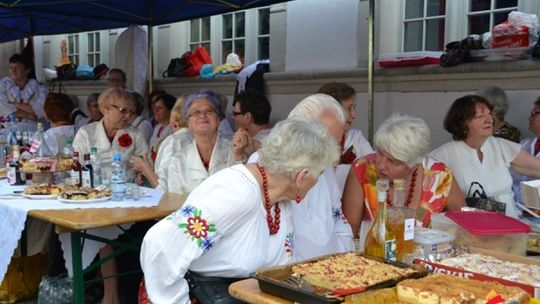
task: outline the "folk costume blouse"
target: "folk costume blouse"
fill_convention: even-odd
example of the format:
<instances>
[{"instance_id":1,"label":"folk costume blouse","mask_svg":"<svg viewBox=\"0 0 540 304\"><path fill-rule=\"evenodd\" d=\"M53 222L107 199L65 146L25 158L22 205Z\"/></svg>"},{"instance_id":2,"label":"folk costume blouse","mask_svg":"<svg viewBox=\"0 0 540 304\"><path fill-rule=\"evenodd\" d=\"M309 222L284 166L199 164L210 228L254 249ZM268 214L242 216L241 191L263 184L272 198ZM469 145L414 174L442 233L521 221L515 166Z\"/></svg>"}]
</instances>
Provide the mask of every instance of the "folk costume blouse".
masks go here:
<instances>
[{"instance_id":1,"label":"folk costume blouse","mask_svg":"<svg viewBox=\"0 0 540 304\"><path fill-rule=\"evenodd\" d=\"M453 177L451 172L446 165L429 157L425 157L422 162L423 170L421 202L417 210L417 220L421 222L424 227L429 227L431 220L431 214L441 212L444 210L448 203L448 198L451 188ZM377 153L372 153L358 160L354 163L353 168L358 181L363 189L365 201L364 210L364 219L373 220L377 210L377 195L376 182L379 177L376 167Z\"/></svg>"},{"instance_id":2,"label":"folk costume blouse","mask_svg":"<svg viewBox=\"0 0 540 304\"><path fill-rule=\"evenodd\" d=\"M514 200L514 195L512 191L512 178L510 172L511 163L522 148L519 144L501 138L490 136L481 147L481 151L484 159L480 161L476 149L472 148L462 141L454 141L444 144L429 154L436 159L445 163L453 171L456 181L465 197L466 197L472 182L479 182L483 187L488 197L507 204L506 214L513 217L517 217L518 213Z\"/></svg>"},{"instance_id":3,"label":"folk costume blouse","mask_svg":"<svg viewBox=\"0 0 540 304\"><path fill-rule=\"evenodd\" d=\"M121 159L125 166L126 181L131 182L135 179L135 174L129 162L132 155L139 156L145 155L148 151L148 147L144 138L138 129L133 128L129 126L116 132L114 139L111 143L106 134L103 124L103 120L91 123L80 128L73 141L73 145L74 151L78 151L82 155L90 152L91 147L96 147L101 163L101 167L104 174L109 177L112 169L111 163L114 151L121 153Z\"/></svg>"},{"instance_id":4,"label":"folk costume blouse","mask_svg":"<svg viewBox=\"0 0 540 304\"><path fill-rule=\"evenodd\" d=\"M143 240L140 259L144 274L147 293L152 303L189 303L189 288L184 276L188 269L204 276L231 278L245 278L258 269L291 262L294 250L290 202L278 203L281 210L280 227L277 234L270 235L260 186L249 170L244 165L237 165L223 170L207 179L190 193L181 209L160 221L150 229Z\"/></svg>"}]
</instances>

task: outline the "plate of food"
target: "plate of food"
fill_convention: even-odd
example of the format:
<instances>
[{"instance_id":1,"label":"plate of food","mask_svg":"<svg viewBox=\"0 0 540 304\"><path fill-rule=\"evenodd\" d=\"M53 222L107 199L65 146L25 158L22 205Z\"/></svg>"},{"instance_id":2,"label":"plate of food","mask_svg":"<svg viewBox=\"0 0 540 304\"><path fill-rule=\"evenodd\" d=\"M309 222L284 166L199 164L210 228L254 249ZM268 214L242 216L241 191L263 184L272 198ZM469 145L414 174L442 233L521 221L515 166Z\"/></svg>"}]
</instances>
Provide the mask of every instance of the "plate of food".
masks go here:
<instances>
[{"instance_id":1,"label":"plate of food","mask_svg":"<svg viewBox=\"0 0 540 304\"><path fill-rule=\"evenodd\" d=\"M65 203L90 203L107 201L111 198L112 194L109 188L102 187L98 188L83 187L76 189L71 189L64 191L58 196L58 200Z\"/></svg>"},{"instance_id":2,"label":"plate of food","mask_svg":"<svg viewBox=\"0 0 540 304\"><path fill-rule=\"evenodd\" d=\"M25 188L21 196L25 198L32 199L55 199L63 190L65 186L62 184L57 185L49 184L32 184Z\"/></svg>"}]
</instances>

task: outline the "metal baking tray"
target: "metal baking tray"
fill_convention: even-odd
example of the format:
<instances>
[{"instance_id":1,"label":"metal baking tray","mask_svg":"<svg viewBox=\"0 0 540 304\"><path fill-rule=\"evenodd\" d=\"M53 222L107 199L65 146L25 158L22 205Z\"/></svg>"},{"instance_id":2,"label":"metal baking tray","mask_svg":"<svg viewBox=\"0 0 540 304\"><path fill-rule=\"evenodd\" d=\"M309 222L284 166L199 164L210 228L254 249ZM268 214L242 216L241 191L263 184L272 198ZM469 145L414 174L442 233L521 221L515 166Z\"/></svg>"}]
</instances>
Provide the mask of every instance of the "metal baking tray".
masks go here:
<instances>
[{"instance_id":1,"label":"metal baking tray","mask_svg":"<svg viewBox=\"0 0 540 304\"><path fill-rule=\"evenodd\" d=\"M329 291L320 289L313 292L305 291L307 290L283 282L284 279L292 274L292 266L303 263L310 262L314 262L332 256L343 255L341 254L332 254L280 266L276 266L258 270L252 277L258 280L261 291L294 301L300 303L326 304L331 303L339 303L343 301L345 297L328 297L324 295ZM394 286L402 280L412 278L419 278L427 275L428 271L421 266L417 265L412 266L404 263L383 260L379 258L358 254L359 255L401 268L413 268L416 272L402 277L381 282L375 285L367 287L367 289L374 289L390 287Z\"/></svg>"}]
</instances>

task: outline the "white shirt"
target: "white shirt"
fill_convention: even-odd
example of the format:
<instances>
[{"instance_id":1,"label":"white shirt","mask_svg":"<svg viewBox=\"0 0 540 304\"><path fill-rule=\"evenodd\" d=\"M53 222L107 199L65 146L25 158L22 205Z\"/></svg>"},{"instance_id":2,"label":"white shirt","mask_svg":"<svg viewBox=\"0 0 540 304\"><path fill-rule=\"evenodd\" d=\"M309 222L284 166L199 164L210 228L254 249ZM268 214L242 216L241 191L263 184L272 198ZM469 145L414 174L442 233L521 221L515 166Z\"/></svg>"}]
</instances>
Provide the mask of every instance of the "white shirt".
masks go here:
<instances>
[{"instance_id":1,"label":"white shirt","mask_svg":"<svg viewBox=\"0 0 540 304\"><path fill-rule=\"evenodd\" d=\"M140 130L144 137L148 145L150 142L150 140L153 134L153 128L151 122L146 119L142 116L138 116L131 124L131 126Z\"/></svg>"},{"instance_id":2,"label":"white shirt","mask_svg":"<svg viewBox=\"0 0 540 304\"><path fill-rule=\"evenodd\" d=\"M232 144L231 139L218 133L215 145L212 152L208 170L204 167L195 142L192 135L184 133L183 136L178 136L178 145L182 148L169 156L164 169L158 173L158 184L157 188L166 191L187 195L204 180L213 174L229 166L232 162Z\"/></svg>"},{"instance_id":3,"label":"white shirt","mask_svg":"<svg viewBox=\"0 0 540 304\"><path fill-rule=\"evenodd\" d=\"M193 140L193 135L188 128L181 128L174 133L165 138L161 144L159 149L157 155L156 159L154 163L154 172L159 176L164 176L166 173L170 158L176 154L181 148L182 144L186 144Z\"/></svg>"},{"instance_id":4,"label":"white shirt","mask_svg":"<svg viewBox=\"0 0 540 304\"><path fill-rule=\"evenodd\" d=\"M478 158L477 151L469 146L463 141L452 141L441 146L430 153L430 156L446 164L452 171L455 179L465 197L466 197L472 182L479 182L485 190L488 197L507 204L506 214L517 218L518 212L515 206L514 197L512 190L512 178L510 172L510 165L519 152L521 148L519 144L500 138L489 136L480 149L483 154L483 162Z\"/></svg>"},{"instance_id":5,"label":"white shirt","mask_svg":"<svg viewBox=\"0 0 540 304\"><path fill-rule=\"evenodd\" d=\"M48 93L48 91L46 87L40 84L34 79L28 79L26 86L22 89L19 88L10 77L6 77L0 80L0 116L6 116L18 110L14 104L17 102L22 102L30 104L34 112L38 119L45 117L44 108L44 103Z\"/></svg>"},{"instance_id":6,"label":"white shirt","mask_svg":"<svg viewBox=\"0 0 540 304\"><path fill-rule=\"evenodd\" d=\"M147 159L153 163L154 163L154 159L156 158L161 144L163 140L167 137L172 134L172 130L168 124L166 125L162 125L159 123L153 128L153 133L150 139L149 144L149 154L147 158ZM151 156L154 155L153 157Z\"/></svg>"},{"instance_id":7,"label":"white shirt","mask_svg":"<svg viewBox=\"0 0 540 304\"><path fill-rule=\"evenodd\" d=\"M347 133L345 137L344 146L344 152L351 148L351 146L357 158L361 157L365 155L370 154L374 152L370 144L365 138L361 130L359 129L350 129ZM336 177L341 194L343 192L346 180L352 164L339 164L336 169Z\"/></svg>"},{"instance_id":8,"label":"white shirt","mask_svg":"<svg viewBox=\"0 0 540 304\"><path fill-rule=\"evenodd\" d=\"M352 230L349 224L346 220L341 209L341 192L338 186L333 168L328 166L319 178L317 182L308 192L299 204L292 202L293 216L294 240L296 249L295 254L295 260L304 260L319 256L340 252L344 252L352 250L353 235Z\"/></svg>"},{"instance_id":9,"label":"white shirt","mask_svg":"<svg viewBox=\"0 0 540 304\"><path fill-rule=\"evenodd\" d=\"M64 126L53 127L44 132L44 139L47 146L51 152L51 154L56 156L63 154L63 149L66 140L73 140L75 135L75 125L62 125Z\"/></svg>"},{"instance_id":10,"label":"white shirt","mask_svg":"<svg viewBox=\"0 0 540 304\"><path fill-rule=\"evenodd\" d=\"M270 235L266 218L267 214L262 200L261 187L248 169L241 164L223 170L207 179L191 192L182 208L153 226L147 233L143 241L140 259L145 278L146 289L152 303L189 303L189 288L184 276L188 269L204 276L235 278L246 278L257 269L291 262L295 246L291 240L293 235L292 230L290 203L278 203L281 210L279 231L274 235ZM197 214L199 221L202 234L195 234L194 218Z\"/></svg>"},{"instance_id":11,"label":"white shirt","mask_svg":"<svg viewBox=\"0 0 540 304\"><path fill-rule=\"evenodd\" d=\"M96 147L101 164L102 171L105 176L105 180L109 177L112 169L113 152L120 152L122 161L125 165L126 181L131 182L134 180L135 174L129 162L130 158L134 155L139 156L146 155L148 151L148 147L145 140L139 130L128 126L125 128L117 131L111 144L108 139L103 126L103 119L81 127L75 136L73 143L74 151L78 151L81 155L90 152L91 147ZM129 147L123 147L119 145L118 138L127 133L133 141Z\"/></svg>"},{"instance_id":12,"label":"white shirt","mask_svg":"<svg viewBox=\"0 0 540 304\"><path fill-rule=\"evenodd\" d=\"M531 180L534 179L511 170L513 181L513 190L515 199L517 202L521 202L521 195L520 182ZM528 152L535 157L540 158L540 152L534 155L534 148L537 141L537 137L530 137L521 140L520 143L522 149Z\"/></svg>"},{"instance_id":13,"label":"white shirt","mask_svg":"<svg viewBox=\"0 0 540 304\"><path fill-rule=\"evenodd\" d=\"M335 174L332 166L325 169L315 185L308 191L306 195L298 204L292 200L295 252L295 260L303 260L323 255L340 252L344 252L352 250L353 235L350 225L344 217L341 207L341 193L338 187ZM259 158L258 152L254 152L249 158L248 163L255 163Z\"/></svg>"}]
</instances>

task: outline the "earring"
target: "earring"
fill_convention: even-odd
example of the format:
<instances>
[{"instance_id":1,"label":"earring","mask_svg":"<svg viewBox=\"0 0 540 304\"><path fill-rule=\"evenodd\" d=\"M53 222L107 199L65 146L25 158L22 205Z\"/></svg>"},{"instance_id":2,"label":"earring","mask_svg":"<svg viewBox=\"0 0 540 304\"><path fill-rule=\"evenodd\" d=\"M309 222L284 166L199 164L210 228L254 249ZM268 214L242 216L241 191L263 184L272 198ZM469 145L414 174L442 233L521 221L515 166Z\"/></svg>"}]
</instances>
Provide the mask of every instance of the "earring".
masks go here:
<instances>
[{"instance_id":1,"label":"earring","mask_svg":"<svg viewBox=\"0 0 540 304\"><path fill-rule=\"evenodd\" d=\"M296 195L295 200L298 205L301 201L302 199L302 197L300 195Z\"/></svg>"}]
</instances>

